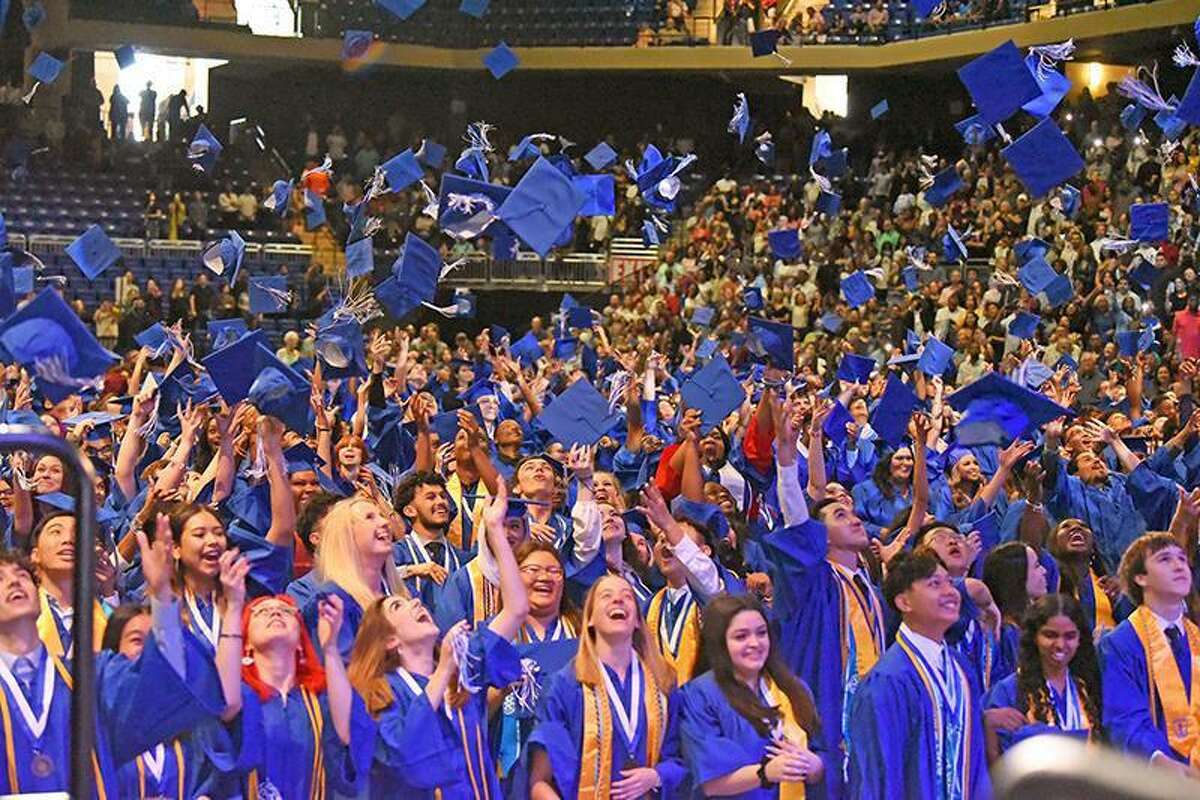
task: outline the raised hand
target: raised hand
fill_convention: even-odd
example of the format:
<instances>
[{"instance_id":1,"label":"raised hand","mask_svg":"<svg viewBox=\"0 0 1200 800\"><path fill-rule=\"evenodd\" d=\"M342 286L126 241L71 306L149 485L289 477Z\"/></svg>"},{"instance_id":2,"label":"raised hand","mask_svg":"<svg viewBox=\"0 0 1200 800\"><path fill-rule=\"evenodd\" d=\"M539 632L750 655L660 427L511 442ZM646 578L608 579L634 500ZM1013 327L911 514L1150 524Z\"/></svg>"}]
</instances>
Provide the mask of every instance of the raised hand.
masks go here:
<instances>
[{"instance_id":1,"label":"raised hand","mask_svg":"<svg viewBox=\"0 0 1200 800\"><path fill-rule=\"evenodd\" d=\"M594 472L594 447L576 444L572 446L567 456L567 466L579 480L586 483L591 480Z\"/></svg>"},{"instance_id":2,"label":"raised hand","mask_svg":"<svg viewBox=\"0 0 1200 800\"><path fill-rule=\"evenodd\" d=\"M641 493L642 503L638 508L657 529L664 530L673 523L673 518L664 497L656 485L652 484L646 484Z\"/></svg>"},{"instance_id":3,"label":"raised hand","mask_svg":"<svg viewBox=\"0 0 1200 800\"><path fill-rule=\"evenodd\" d=\"M1000 451L998 455L998 464L1000 468L1011 471L1016 464L1022 459L1029 455L1034 450L1036 446L1033 442L1025 440L1015 440Z\"/></svg>"},{"instance_id":4,"label":"raised hand","mask_svg":"<svg viewBox=\"0 0 1200 800\"><path fill-rule=\"evenodd\" d=\"M249 561L241 555L235 547L222 553L219 559L219 578L222 589L222 596L229 606L243 607L246 599L246 591L245 582L251 566Z\"/></svg>"},{"instance_id":5,"label":"raised hand","mask_svg":"<svg viewBox=\"0 0 1200 800\"><path fill-rule=\"evenodd\" d=\"M341 628L344 616L344 602L338 594L331 594L319 602L318 609L318 622L317 631L319 644L327 656L341 657L338 651L338 634Z\"/></svg>"},{"instance_id":6,"label":"raised hand","mask_svg":"<svg viewBox=\"0 0 1200 800\"><path fill-rule=\"evenodd\" d=\"M169 519L166 515L160 513L156 516L153 542L149 539L142 528L135 529L135 534L140 550L143 575L149 596L164 602L169 601L173 595L171 583L174 571L172 534Z\"/></svg>"}]
</instances>

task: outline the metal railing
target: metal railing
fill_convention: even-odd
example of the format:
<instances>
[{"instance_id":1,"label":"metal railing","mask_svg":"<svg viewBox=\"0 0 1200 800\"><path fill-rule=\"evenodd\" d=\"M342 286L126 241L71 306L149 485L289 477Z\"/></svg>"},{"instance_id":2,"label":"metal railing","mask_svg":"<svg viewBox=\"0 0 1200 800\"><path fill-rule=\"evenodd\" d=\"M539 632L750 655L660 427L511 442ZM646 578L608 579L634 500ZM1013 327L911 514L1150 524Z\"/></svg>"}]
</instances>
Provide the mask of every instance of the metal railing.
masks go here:
<instances>
[{"instance_id":1,"label":"metal railing","mask_svg":"<svg viewBox=\"0 0 1200 800\"><path fill-rule=\"evenodd\" d=\"M0 424L0 453L27 451L51 454L60 459L69 474L75 475L78 484L75 500L76 545L74 555L74 611L72 629L74 656L72 660L73 683L70 733L71 737L70 796L74 798L90 798L95 791L91 759L95 743L96 689L93 626L95 588L94 583L95 550L91 545L96 539L95 517L94 472L90 462L80 457L78 450L63 439L29 426Z\"/></svg>"}]
</instances>

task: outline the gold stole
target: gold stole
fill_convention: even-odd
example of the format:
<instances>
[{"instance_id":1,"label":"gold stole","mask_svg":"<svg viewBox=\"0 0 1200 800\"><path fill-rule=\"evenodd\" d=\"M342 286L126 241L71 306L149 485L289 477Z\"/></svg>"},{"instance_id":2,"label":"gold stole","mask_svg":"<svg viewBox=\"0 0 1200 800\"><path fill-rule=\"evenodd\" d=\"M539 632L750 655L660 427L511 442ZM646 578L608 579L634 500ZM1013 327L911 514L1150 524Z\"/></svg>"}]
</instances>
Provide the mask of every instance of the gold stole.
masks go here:
<instances>
[{"instance_id":1,"label":"gold stole","mask_svg":"<svg viewBox=\"0 0 1200 800\"><path fill-rule=\"evenodd\" d=\"M177 763L178 785L178 800L188 800L185 796L185 764L180 742L177 737L173 742L173 751ZM138 776L139 800L143 800L147 797L145 777L146 771L143 756L139 755L135 760Z\"/></svg>"},{"instance_id":2,"label":"gold stole","mask_svg":"<svg viewBox=\"0 0 1200 800\"><path fill-rule=\"evenodd\" d=\"M612 711L607 691L602 682L598 684L579 684L583 694L584 717L582 751L579 771L578 800L607 800L611 795L611 783L613 756L613 726ZM654 767L658 761L667 717L667 696L660 691L652 674L639 657L636 662L642 671L644 718L646 737L647 767ZM603 665L597 664L597 669L604 670Z\"/></svg>"},{"instance_id":3,"label":"gold stole","mask_svg":"<svg viewBox=\"0 0 1200 800\"><path fill-rule=\"evenodd\" d=\"M312 773L310 779L310 800L325 800L326 792L322 745L323 716L320 709L318 697L308 689L301 688L301 697L310 722L313 738L314 749ZM247 780L247 800L253 800L259 797L259 784L258 769L250 770Z\"/></svg>"},{"instance_id":4,"label":"gold stole","mask_svg":"<svg viewBox=\"0 0 1200 800\"><path fill-rule=\"evenodd\" d=\"M502 600L498 589L485 579L477 558L468 563L467 568L472 590L472 624L478 624L498 613L502 607Z\"/></svg>"},{"instance_id":5,"label":"gold stole","mask_svg":"<svg viewBox=\"0 0 1200 800\"><path fill-rule=\"evenodd\" d=\"M480 523L485 502L481 499L467 501L464 496L465 492L458 474L453 474L446 480L446 487L447 493L454 502L459 511L451 521L447 529L446 537L458 550L469 550L470 546L464 546L464 534L463 525L464 515L469 515L472 521L470 536L474 537L475 532L480 530Z\"/></svg>"},{"instance_id":6,"label":"gold stole","mask_svg":"<svg viewBox=\"0 0 1200 800\"><path fill-rule=\"evenodd\" d=\"M808 749L808 737L806 731L798 724L793 708L787 695L771 680L764 676L764 681L767 687L772 705L780 712L780 720L782 727L783 738L804 749ZM779 784L780 800L803 800L806 796L806 785L802 782L787 782Z\"/></svg>"},{"instance_id":7,"label":"gold stole","mask_svg":"<svg viewBox=\"0 0 1200 800\"><path fill-rule=\"evenodd\" d=\"M654 634L658 647L664 658L676 673L678 684L682 685L691 679L694 675L698 655L701 624L698 604L693 597L689 606L680 636L678 653L672 653L669 642L662 634L661 627L663 608L666 603L667 589L662 589L653 597L647 611L647 624Z\"/></svg>"},{"instance_id":8,"label":"gold stole","mask_svg":"<svg viewBox=\"0 0 1200 800\"><path fill-rule=\"evenodd\" d=\"M50 606L48 593L44 590L39 590L40 612L36 622L39 637L50 654L58 658L66 658L66 649L63 644L54 614ZM107 623L108 611L99 600L95 600L93 614L93 651L97 653L101 651L104 631Z\"/></svg>"},{"instance_id":9,"label":"gold stole","mask_svg":"<svg viewBox=\"0 0 1200 800\"><path fill-rule=\"evenodd\" d=\"M1099 578L1094 571L1089 570L1089 576L1092 584L1095 612L1095 630L1100 631L1111 630L1117 626L1113 613L1111 602L1107 595L1103 590L1100 584Z\"/></svg>"},{"instance_id":10,"label":"gold stole","mask_svg":"<svg viewBox=\"0 0 1200 800\"><path fill-rule=\"evenodd\" d=\"M1073 684L1080 711L1080 721L1084 730L1088 731L1088 739L1092 738L1091 722L1086 712L1085 703L1087 696L1083 681L1072 676L1068 672L1068 678ZM1027 721L1032 724L1041 724L1054 725L1054 720L1041 719L1036 716L1034 707L1032 703L1026 714ZM1052 715L1056 714L1053 708L1053 700L1048 688L1043 688L1043 696L1051 710ZM1065 725L1067 720L1059 720ZM1070 713L1069 705L1066 712Z\"/></svg>"},{"instance_id":11,"label":"gold stole","mask_svg":"<svg viewBox=\"0 0 1200 800\"><path fill-rule=\"evenodd\" d=\"M6 770L10 793L16 795L21 794L19 775L17 771L11 714L6 693L0 688L0 725L2 725L5 742ZM91 758L98 800L107 800L106 790L96 752L93 747ZM73 691L73 681L70 673L58 656L48 653L47 657L51 659L59 677L67 687L69 691Z\"/></svg>"},{"instance_id":12,"label":"gold stole","mask_svg":"<svg viewBox=\"0 0 1200 800\"><path fill-rule=\"evenodd\" d=\"M1158 722L1154 696L1156 692L1165 717L1167 737L1173 749L1188 758L1192 769L1200 769L1200 663L1200 628L1185 618L1181 618L1191 655L1191 697L1190 701L1175 657L1165 634L1149 608L1140 605L1129 618L1145 652L1148 670L1148 696L1150 715L1156 726Z\"/></svg>"},{"instance_id":13,"label":"gold stole","mask_svg":"<svg viewBox=\"0 0 1200 800\"><path fill-rule=\"evenodd\" d=\"M842 565L829 561L837 579L841 592L844 620L841 632L843 675L848 661L850 646L849 636L853 637L857 676L861 678L874 667L882 651L881 625L882 613L874 593L869 590L865 597L853 580L854 572ZM868 609L874 619L868 619Z\"/></svg>"}]
</instances>

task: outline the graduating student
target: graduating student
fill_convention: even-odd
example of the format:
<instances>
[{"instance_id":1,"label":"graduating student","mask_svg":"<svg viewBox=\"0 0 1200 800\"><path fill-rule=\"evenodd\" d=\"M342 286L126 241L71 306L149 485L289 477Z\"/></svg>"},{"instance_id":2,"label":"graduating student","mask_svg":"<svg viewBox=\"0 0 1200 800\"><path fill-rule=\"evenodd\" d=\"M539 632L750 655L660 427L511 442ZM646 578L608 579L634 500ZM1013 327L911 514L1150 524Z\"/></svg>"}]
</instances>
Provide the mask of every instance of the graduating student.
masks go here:
<instances>
[{"instance_id":1,"label":"graduating student","mask_svg":"<svg viewBox=\"0 0 1200 800\"><path fill-rule=\"evenodd\" d=\"M521 664L511 641L525 622L528 606L525 589L505 533L507 494L502 485L485 509L481 520L498 566L503 609L485 625L472 633L465 619L441 636L440 654L435 660L435 646L441 633L428 610L418 599L384 598L368 607L351 659L351 679L379 723L379 732L371 774L371 798L501 798L501 790L489 744L487 712L487 687L506 687L521 677Z\"/></svg>"},{"instance_id":2,"label":"graduating student","mask_svg":"<svg viewBox=\"0 0 1200 800\"><path fill-rule=\"evenodd\" d=\"M984 561L983 579L1002 615L1002 620L991 677L993 684L1016 672L1022 621L1030 602L1047 594L1046 570L1040 563L1036 550L1021 542L1010 542L996 548Z\"/></svg>"},{"instance_id":3,"label":"graduating student","mask_svg":"<svg viewBox=\"0 0 1200 800\"><path fill-rule=\"evenodd\" d=\"M1048 547L1059 568L1061 593L1072 595L1081 605L1093 639L1097 640L1105 633L1116 627L1113 604L1119 593L1117 581L1109 576L1097 574L1096 567L1099 561L1096 556L1092 531L1081 519L1069 518L1059 521L1049 538Z\"/></svg>"},{"instance_id":4,"label":"graduating student","mask_svg":"<svg viewBox=\"0 0 1200 800\"><path fill-rule=\"evenodd\" d=\"M527 509L524 532L510 542L514 550L528 537L550 540L563 552L569 578L588 566L600 553L600 513L592 495L593 453L590 448L575 446L568 452L567 463L577 480L577 493L570 520L552 510L556 466L548 456L531 456L523 459L516 473L516 492L510 503ZM476 557L452 575L443 588L435 615L440 627L446 631L459 620L465 619L476 625L499 612L501 600L494 557L487 550L487 537L479 541L480 551ZM510 535L518 532L519 528L509 527Z\"/></svg>"},{"instance_id":5,"label":"graduating student","mask_svg":"<svg viewBox=\"0 0 1200 800\"><path fill-rule=\"evenodd\" d=\"M405 477L397 486L395 494L395 507L409 525L410 530L394 548L395 561L410 593L420 598L427 608L434 610L442 586L450 575L462 567L470 557L454 546L446 537L446 530L451 518L450 502L445 479L433 472L416 472Z\"/></svg>"},{"instance_id":6,"label":"graduating student","mask_svg":"<svg viewBox=\"0 0 1200 800\"><path fill-rule=\"evenodd\" d=\"M777 427L776 454L780 501L786 526L766 536L765 545L772 564L773 609L781 627L781 649L786 663L812 689L820 718L829 722L825 737L834 766L826 776L828 791L833 798L843 797L841 758L845 740L842 723L856 687L877 661L885 643L883 607L865 569L863 555L870 545L869 533L850 505L832 496L816 503L810 520L797 475L794 431L790 425L791 414L783 414ZM815 412L810 423L810 460L822 447L822 426L831 409L829 405ZM818 467L823 481L824 467Z\"/></svg>"},{"instance_id":7,"label":"graduating student","mask_svg":"<svg viewBox=\"0 0 1200 800\"><path fill-rule=\"evenodd\" d=\"M648 571L641 561L634 538L634 534L643 534L649 526L644 514L636 510L621 512L612 503L600 503L601 521L601 534L604 564L604 572L600 573L597 565L593 564L588 573L611 574L625 578L633 587L638 598L640 608L645 611L656 591L647 583Z\"/></svg>"},{"instance_id":8,"label":"graduating student","mask_svg":"<svg viewBox=\"0 0 1200 800\"><path fill-rule=\"evenodd\" d=\"M760 602L751 595L718 595L705 608L703 627L704 658L711 670L690 681L682 690L681 728L683 748L694 781L705 797L733 797L760 800L809 797L807 790L822 787L827 767L817 712L808 688L786 668Z\"/></svg>"},{"instance_id":9,"label":"graduating student","mask_svg":"<svg viewBox=\"0 0 1200 800\"><path fill-rule=\"evenodd\" d=\"M1034 600L1024 617L1016 672L995 685L984 698L989 761L993 760L1014 744L1027 738L1047 733L1060 733L1084 739L1099 738L1101 718L1101 692L1099 664L1092 638L1079 603L1069 595L1053 594Z\"/></svg>"},{"instance_id":10,"label":"graduating student","mask_svg":"<svg viewBox=\"0 0 1200 800\"><path fill-rule=\"evenodd\" d=\"M340 591L318 596L317 634L322 656L315 650L295 603L288 595L262 596L246 604L245 580L250 565L232 551L221 556L221 579L225 610L216 658L226 705L223 716L239 749L231 768L247 797L324 798L330 791L353 796L364 786L375 741L375 726L359 696L350 685L338 646L338 631L344 619L344 601Z\"/></svg>"},{"instance_id":11,"label":"graduating student","mask_svg":"<svg viewBox=\"0 0 1200 800\"><path fill-rule=\"evenodd\" d=\"M30 538L30 560L35 568L38 581L38 605L37 630L42 641L51 655L57 658L69 659L73 651L72 640L74 589L74 553L77 546L76 525L73 512L56 511L45 515L33 529ZM117 574L107 553L97 544L96 562L99 594L107 596L115 594ZM112 609L97 599L93 611L94 647L99 651L107 618Z\"/></svg>"},{"instance_id":12,"label":"graduating student","mask_svg":"<svg viewBox=\"0 0 1200 800\"><path fill-rule=\"evenodd\" d=\"M849 727L850 750L849 796L858 800L947 798L958 800L990 797L979 687L973 682L968 664L944 641L945 632L958 620L960 597L947 572L931 554L900 555L890 563L884 589L887 602L903 619L895 641L857 689L850 712Z\"/></svg>"},{"instance_id":13,"label":"graduating student","mask_svg":"<svg viewBox=\"0 0 1200 800\"><path fill-rule=\"evenodd\" d=\"M587 595L583 612L584 627L576 657L551 679L541 700L537 725L529 741L531 800L567 798L634 800L656 791L661 798L687 796L687 771L682 761L678 728L678 697L674 689L674 675L654 646L640 614L632 587L623 578L607 575L597 581Z\"/></svg>"},{"instance_id":14,"label":"graduating student","mask_svg":"<svg viewBox=\"0 0 1200 800\"><path fill-rule=\"evenodd\" d=\"M1194 777L1200 777L1200 718L1196 693L1200 691L1200 629L1184 615L1185 601L1192 587L1192 575L1186 553L1168 533L1148 533L1132 542L1122 559L1119 572L1124 591L1138 604L1136 610L1100 642L1103 690L1103 724L1114 746L1147 757L1154 763Z\"/></svg>"},{"instance_id":15,"label":"graduating student","mask_svg":"<svg viewBox=\"0 0 1200 800\"><path fill-rule=\"evenodd\" d=\"M97 799L121 797L117 766L222 712L223 704L211 659L193 636L180 626L178 603L171 589L171 558L169 522L159 516L152 544L140 530L137 534L151 612L152 635L146 638L142 654L134 661L116 653L101 652L97 657L96 672L98 691L96 743L91 759ZM0 793L13 794L66 791L69 779L71 747L70 724L73 687L69 667L40 640L37 624L39 610L36 573L29 562L12 552L0 552L0 716L6 721L1 735L5 755L0 773Z\"/></svg>"}]
</instances>

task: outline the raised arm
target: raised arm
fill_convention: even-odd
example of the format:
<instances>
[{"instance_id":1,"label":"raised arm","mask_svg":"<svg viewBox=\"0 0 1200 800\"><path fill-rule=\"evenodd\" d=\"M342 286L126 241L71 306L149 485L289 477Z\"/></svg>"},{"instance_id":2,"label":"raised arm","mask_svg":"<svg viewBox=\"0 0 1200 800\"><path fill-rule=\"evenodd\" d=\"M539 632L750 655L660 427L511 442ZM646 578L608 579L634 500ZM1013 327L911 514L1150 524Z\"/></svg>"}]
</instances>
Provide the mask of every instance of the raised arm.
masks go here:
<instances>
[{"instance_id":1,"label":"raised arm","mask_svg":"<svg viewBox=\"0 0 1200 800\"><path fill-rule=\"evenodd\" d=\"M292 494L282 444L282 438L285 428L284 424L273 417L263 416L259 419L258 436L262 443L267 464L267 478L270 492L271 524L265 538L275 546L289 548L293 547L296 515L295 502Z\"/></svg>"},{"instance_id":2,"label":"raised arm","mask_svg":"<svg viewBox=\"0 0 1200 800\"><path fill-rule=\"evenodd\" d=\"M114 478L125 500L129 501L137 495L136 468L142 454L144 444L141 429L148 421L153 413L157 399L157 386L144 385L134 399L132 410L116 457L114 469Z\"/></svg>"},{"instance_id":3,"label":"raised arm","mask_svg":"<svg viewBox=\"0 0 1200 800\"><path fill-rule=\"evenodd\" d=\"M507 641L511 641L525 622L529 608L527 593L519 571L518 566L507 537L505 521L508 505L506 485L501 481L496 492L488 500L483 513L483 519L489 546L497 563L502 609L489 623L490 630Z\"/></svg>"},{"instance_id":4,"label":"raised arm","mask_svg":"<svg viewBox=\"0 0 1200 800\"><path fill-rule=\"evenodd\" d=\"M785 525L791 526L805 522L809 517L807 502L799 483L796 416L795 401L790 398L785 401L776 401L772 404L773 426L775 434L775 451L777 492Z\"/></svg>"},{"instance_id":5,"label":"raised arm","mask_svg":"<svg viewBox=\"0 0 1200 800\"><path fill-rule=\"evenodd\" d=\"M221 596L224 604L215 658L215 663L225 702L222 720L228 723L240 713L242 706L242 680L241 673L244 644L242 630L242 618L246 596L245 581L251 565L235 548L222 553L219 561L220 569Z\"/></svg>"},{"instance_id":6,"label":"raised arm","mask_svg":"<svg viewBox=\"0 0 1200 800\"><path fill-rule=\"evenodd\" d=\"M503 480L490 456L486 435L473 414L459 410L459 426L467 432L468 440L469 461L458 461L458 469L464 473L477 476L483 483L489 494L494 494Z\"/></svg>"},{"instance_id":7,"label":"raised arm","mask_svg":"<svg viewBox=\"0 0 1200 800\"><path fill-rule=\"evenodd\" d=\"M344 619L344 602L339 594L334 593L319 601L317 633L325 669L326 693L330 717L335 731L342 744L350 744L351 711L354 693L346 672L338 641L338 635Z\"/></svg>"},{"instance_id":8,"label":"raised arm","mask_svg":"<svg viewBox=\"0 0 1200 800\"><path fill-rule=\"evenodd\" d=\"M236 404L231 408L223 403L215 418L219 439L217 452L215 458L216 464L212 500L214 504L221 502L232 494L236 470L235 433L240 427L248 406L243 403Z\"/></svg>"},{"instance_id":9,"label":"raised arm","mask_svg":"<svg viewBox=\"0 0 1200 800\"><path fill-rule=\"evenodd\" d=\"M197 437L204 428L207 420L206 406L194 406L189 398L186 407L176 410L181 424L181 434L166 466L158 472L155 480L161 494L168 494L180 485L188 470L191 456Z\"/></svg>"},{"instance_id":10,"label":"raised arm","mask_svg":"<svg viewBox=\"0 0 1200 800\"><path fill-rule=\"evenodd\" d=\"M979 498L989 510L994 504L1003 490L1016 464L1035 449L1035 445L1032 441L1015 440L998 453L998 468L990 479L980 491Z\"/></svg>"},{"instance_id":11,"label":"raised arm","mask_svg":"<svg viewBox=\"0 0 1200 800\"><path fill-rule=\"evenodd\" d=\"M824 453L824 434L823 427L833 409L832 403L825 402L818 405L814 405L810 422L807 454L809 471L807 490L808 497L815 503L825 499L827 483L826 468Z\"/></svg>"},{"instance_id":12,"label":"raised arm","mask_svg":"<svg viewBox=\"0 0 1200 800\"><path fill-rule=\"evenodd\" d=\"M311 373L311 379L310 406L314 414L317 445L317 453L323 464L318 468L332 479L334 459L332 434L335 417L326 406L324 400L324 384L320 358L318 357Z\"/></svg>"},{"instance_id":13,"label":"raised arm","mask_svg":"<svg viewBox=\"0 0 1200 800\"><path fill-rule=\"evenodd\" d=\"M574 559L581 564L587 564L599 553L601 545L601 513L595 500L593 484L595 448L575 444L567 454L567 465L576 479L576 500L571 510L573 547Z\"/></svg>"},{"instance_id":14,"label":"raised arm","mask_svg":"<svg viewBox=\"0 0 1200 800\"><path fill-rule=\"evenodd\" d=\"M411 414L416 428L416 439L414 469L420 472L432 472L437 462L432 441L430 422L433 412L432 404L424 394L415 394L410 401Z\"/></svg>"},{"instance_id":15,"label":"raised arm","mask_svg":"<svg viewBox=\"0 0 1200 800\"><path fill-rule=\"evenodd\" d=\"M722 590L720 577L712 557L701 550L672 516L662 495L658 488L650 484L643 489L639 509L655 527L661 530L677 556L688 572L688 582L705 601Z\"/></svg>"},{"instance_id":16,"label":"raised arm","mask_svg":"<svg viewBox=\"0 0 1200 800\"><path fill-rule=\"evenodd\" d=\"M1089 435L1109 446L1112 450L1123 470L1127 473L1132 472L1141 462L1140 457L1133 453L1108 425L1098 420L1092 420L1087 423L1087 431Z\"/></svg>"}]
</instances>

